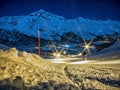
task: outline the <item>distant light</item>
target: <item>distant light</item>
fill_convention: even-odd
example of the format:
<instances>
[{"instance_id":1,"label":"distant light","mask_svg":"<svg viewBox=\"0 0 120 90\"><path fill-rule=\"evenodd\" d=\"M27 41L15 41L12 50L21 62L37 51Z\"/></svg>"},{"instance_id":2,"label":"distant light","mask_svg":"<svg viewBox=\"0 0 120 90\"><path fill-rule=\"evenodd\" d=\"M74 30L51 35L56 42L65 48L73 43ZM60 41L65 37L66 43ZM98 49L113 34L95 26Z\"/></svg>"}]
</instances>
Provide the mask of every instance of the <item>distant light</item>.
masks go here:
<instances>
[{"instance_id":1,"label":"distant light","mask_svg":"<svg viewBox=\"0 0 120 90\"><path fill-rule=\"evenodd\" d=\"M53 53L53 56L57 57L55 58L60 58L61 54L60 56L60 53Z\"/></svg>"},{"instance_id":2,"label":"distant light","mask_svg":"<svg viewBox=\"0 0 120 90\"><path fill-rule=\"evenodd\" d=\"M64 51L63 54L66 54L66 51Z\"/></svg>"},{"instance_id":3,"label":"distant light","mask_svg":"<svg viewBox=\"0 0 120 90\"><path fill-rule=\"evenodd\" d=\"M58 58L60 58L60 54L59 53L55 56Z\"/></svg>"},{"instance_id":4,"label":"distant light","mask_svg":"<svg viewBox=\"0 0 120 90\"><path fill-rule=\"evenodd\" d=\"M84 49L83 52L86 51L86 54L91 54L90 51L91 47L91 43L92 43L94 39L92 40L88 43L84 40L86 39L83 39L84 43L84 47L83 45Z\"/></svg>"},{"instance_id":5,"label":"distant light","mask_svg":"<svg viewBox=\"0 0 120 90\"><path fill-rule=\"evenodd\" d=\"M77 54L80 56L82 56L82 53Z\"/></svg>"},{"instance_id":6,"label":"distant light","mask_svg":"<svg viewBox=\"0 0 120 90\"><path fill-rule=\"evenodd\" d=\"M69 45L64 45L67 47L69 47Z\"/></svg>"},{"instance_id":7,"label":"distant light","mask_svg":"<svg viewBox=\"0 0 120 90\"><path fill-rule=\"evenodd\" d=\"M38 49L38 47L34 47L37 49Z\"/></svg>"},{"instance_id":8,"label":"distant light","mask_svg":"<svg viewBox=\"0 0 120 90\"><path fill-rule=\"evenodd\" d=\"M53 53L53 56L56 56L56 53Z\"/></svg>"},{"instance_id":9,"label":"distant light","mask_svg":"<svg viewBox=\"0 0 120 90\"><path fill-rule=\"evenodd\" d=\"M71 55L68 55L69 58Z\"/></svg>"},{"instance_id":10,"label":"distant light","mask_svg":"<svg viewBox=\"0 0 120 90\"><path fill-rule=\"evenodd\" d=\"M71 46L67 45L63 45L63 47L69 48Z\"/></svg>"}]
</instances>

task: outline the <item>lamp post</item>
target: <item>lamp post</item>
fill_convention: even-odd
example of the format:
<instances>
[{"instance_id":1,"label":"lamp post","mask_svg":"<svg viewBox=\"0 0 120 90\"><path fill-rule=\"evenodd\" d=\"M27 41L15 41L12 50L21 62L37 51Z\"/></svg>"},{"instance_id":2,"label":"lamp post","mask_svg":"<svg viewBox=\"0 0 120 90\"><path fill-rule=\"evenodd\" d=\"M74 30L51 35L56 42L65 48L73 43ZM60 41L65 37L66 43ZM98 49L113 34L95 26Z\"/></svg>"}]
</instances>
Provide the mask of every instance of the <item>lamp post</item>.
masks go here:
<instances>
[{"instance_id":1,"label":"lamp post","mask_svg":"<svg viewBox=\"0 0 120 90\"><path fill-rule=\"evenodd\" d=\"M40 57L40 31L38 29L38 54Z\"/></svg>"},{"instance_id":2,"label":"lamp post","mask_svg":"<svg viewBox=\"0 0 120 90\"><path fill-rule=\"evenodd\" d=\"M88 56L87 55L88 53L91 54L90 52L91 44L92 43L94 39L92 39L88 44L84 38L82 38L84 43L84 47L83 45L84 49L85 50L81 51L86 53L85 58L86 61L87 59Z\"/></svg>"},{"instance_id":3,"label":"lamp post","mask_svg":"<svg viewBox=\"0 0 120 90\"><path fill-rule=\"evenodd\" d=\"M85 54L86 52L85 58L85 62L87 60L87 56L90 46L89 45L85 45Z\"/></svg>"}]
</instances>

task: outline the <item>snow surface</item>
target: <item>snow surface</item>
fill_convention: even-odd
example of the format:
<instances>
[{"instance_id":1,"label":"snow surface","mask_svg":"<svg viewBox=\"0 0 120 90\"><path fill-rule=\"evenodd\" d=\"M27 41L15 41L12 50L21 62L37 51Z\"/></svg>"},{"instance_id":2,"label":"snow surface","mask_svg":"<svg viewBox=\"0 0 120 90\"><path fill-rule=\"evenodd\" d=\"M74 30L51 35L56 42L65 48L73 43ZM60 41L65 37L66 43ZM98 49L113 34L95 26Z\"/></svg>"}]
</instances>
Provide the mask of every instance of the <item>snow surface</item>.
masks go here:
<instances>
[{"instance_id":1,"label":"snow surface","mask_svg":"<svg viewBox=\"0 0 120 90\"><path fill-rule=\"evenodd\" d=\"M0 28L9 30L14 31L18 31L25 34L30 36L34 36L37 37L37 31L40 30L41 36L41 38L48 39L52 39L51 35L55 35L55 33L62 34L65 32L75 32L78 36L78 34L86 38L90 38L93 36L90 36L88 32L93 32L95 34L107 34L114 33L116 31L120 32L120 22L108 20L104 21L98 20L94 20L86 19L81 17L74 19L70 19L68 20L64 18L61 16L55 15L51 13L47 12L43 10L39 10L39 11L32 13L26 16L11 16L1 17L0 20ZM59 40L59 37L55 37L58 38Z\"/></svg>"},{"instance_id":2,"label":"snow surface","mask_svg":"<svg viewBox=\"0 0 120 90\"><path fill-rule=\"evenodd\" d=\"M51 63L47 60L45 60L41 58L37 55L25 52L21 52L15 49L16 48L11 48L10 50L6 51L0 50L0 90L119 90L120 86L120 67L119 69L120 63L116 64L101 64L103 65L95 64L74 65L62 64L55 64Z\"/></svg>"},{"instance_id":3,"label":"snow surface","mask_svg":"<svg viewBox=\"0 0 120 90\"><path fill-rule=\"evenodd\" d=\"M91 59L95 59L94 60L96 59L99 60L99 59L103 60L107 60L111 59L112 60L119 59L120 61L120 41L117 42L109 47L102 50L88 57Z\"/></svg>"},{"instance_id":4,"label":"snow surface","mask_svg":"<svg viewBox=\"0 0 120 90\"><path fill-rule=\"evenodd\" d=\"M3 44L0 44L0 49L3 50L8 50L11 49L7 46Z\"/></svg>"}]
</instances>

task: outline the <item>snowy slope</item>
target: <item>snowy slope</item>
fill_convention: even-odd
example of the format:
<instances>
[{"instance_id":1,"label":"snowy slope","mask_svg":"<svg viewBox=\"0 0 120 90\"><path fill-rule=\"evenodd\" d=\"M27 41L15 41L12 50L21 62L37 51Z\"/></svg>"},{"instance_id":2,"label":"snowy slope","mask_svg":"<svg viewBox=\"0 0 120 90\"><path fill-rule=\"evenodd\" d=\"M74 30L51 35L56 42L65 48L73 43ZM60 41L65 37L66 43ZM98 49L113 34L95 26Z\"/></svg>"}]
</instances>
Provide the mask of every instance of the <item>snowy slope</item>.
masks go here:
<instances>
[{"instance_id":1,"label":"snowy slope","mask_svg":"<svg viewBox=\"0 0 120 90\"><path fill-rule=\"evenodd\" d=\"M34 36L37 37L37 31L40 30L41 32L41 38L48 39L52 39L51 36L55 35L55 33L63 34L63 32L75 32L78 36L78 34L87 38L91 37L88 33L88 32L92 32L96 34L105 34L114 33L116 31L120 32L120 22L108 20L104 21L100 21L95 20L85 19L81 17L74 19L70 19L68 20L62 17L63 16L58 16L51 13L47 12L43 10L39 10L39 11L32 13L26 16L14 16L8 17L10 16L2 17L0 19L0 28L9 30L13 31L16 30L20 32L30 36ZM57 36L56 38L58 38Z\"/></svg>"},{"instance_id":2,"label":"snowy slope","mask_svg":"<svg viewBox=\"0 0 120 90\"><path fill-rule=\"evenodd\" d=\"M11 49L7 46L3 44L0 44L0 49L4 50L8 50Z\"/></svg>"},{"instance_id":3,"label":"snowy slope","mask_svg":"<svg viewBox=\"0 0 120 90\"><path fill-rule=\"evenodd\" d=\"M96 59L107 60L105 59L110 60L114 59L112 60L119 59L120 61L120 41L117 42L111 46L102 50L101 51L96 53L88 58L92 59Z\"/></svg>"}]
</instances>

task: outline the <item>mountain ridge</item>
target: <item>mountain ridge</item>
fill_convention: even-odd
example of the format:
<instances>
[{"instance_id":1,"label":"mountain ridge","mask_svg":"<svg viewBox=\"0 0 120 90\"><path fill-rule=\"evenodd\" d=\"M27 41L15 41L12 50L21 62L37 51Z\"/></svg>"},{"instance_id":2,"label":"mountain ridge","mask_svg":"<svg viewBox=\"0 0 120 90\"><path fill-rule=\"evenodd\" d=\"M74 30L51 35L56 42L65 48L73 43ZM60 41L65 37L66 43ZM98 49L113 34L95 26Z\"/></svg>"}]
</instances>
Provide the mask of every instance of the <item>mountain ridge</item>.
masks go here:
<instances>
[{"instance_id":1,"label":"mountain ridge","mask_svg":"<svg viewBox=\"0 0 120 90\"><path fill-rule=\"evenodd\" d=\"M8 16L0 18L0 28L7 29L13 31L17 30L18 31L29 36L32 36L37 37L37 31L40 30L41 30L41 38L48 39L46 40L52 39L51 35L55 35L55 33L59 33L61 35L65 32L73 32L80 35L81 36L85 38L91 38L93 37L89 35L89 31L90 32L97 34L110 34L116 31L120 32L120 22L116 21L106 20L108 21L97 20L99 21L95 20L86 19L81 17L73 19L67 19L61 16L55 15L51 13L47 12L43 10L39 10L39 11L32 13L31 13L26 16ZM57 36L56 38L58 38Z\"/></svg>"}]
</instances>

